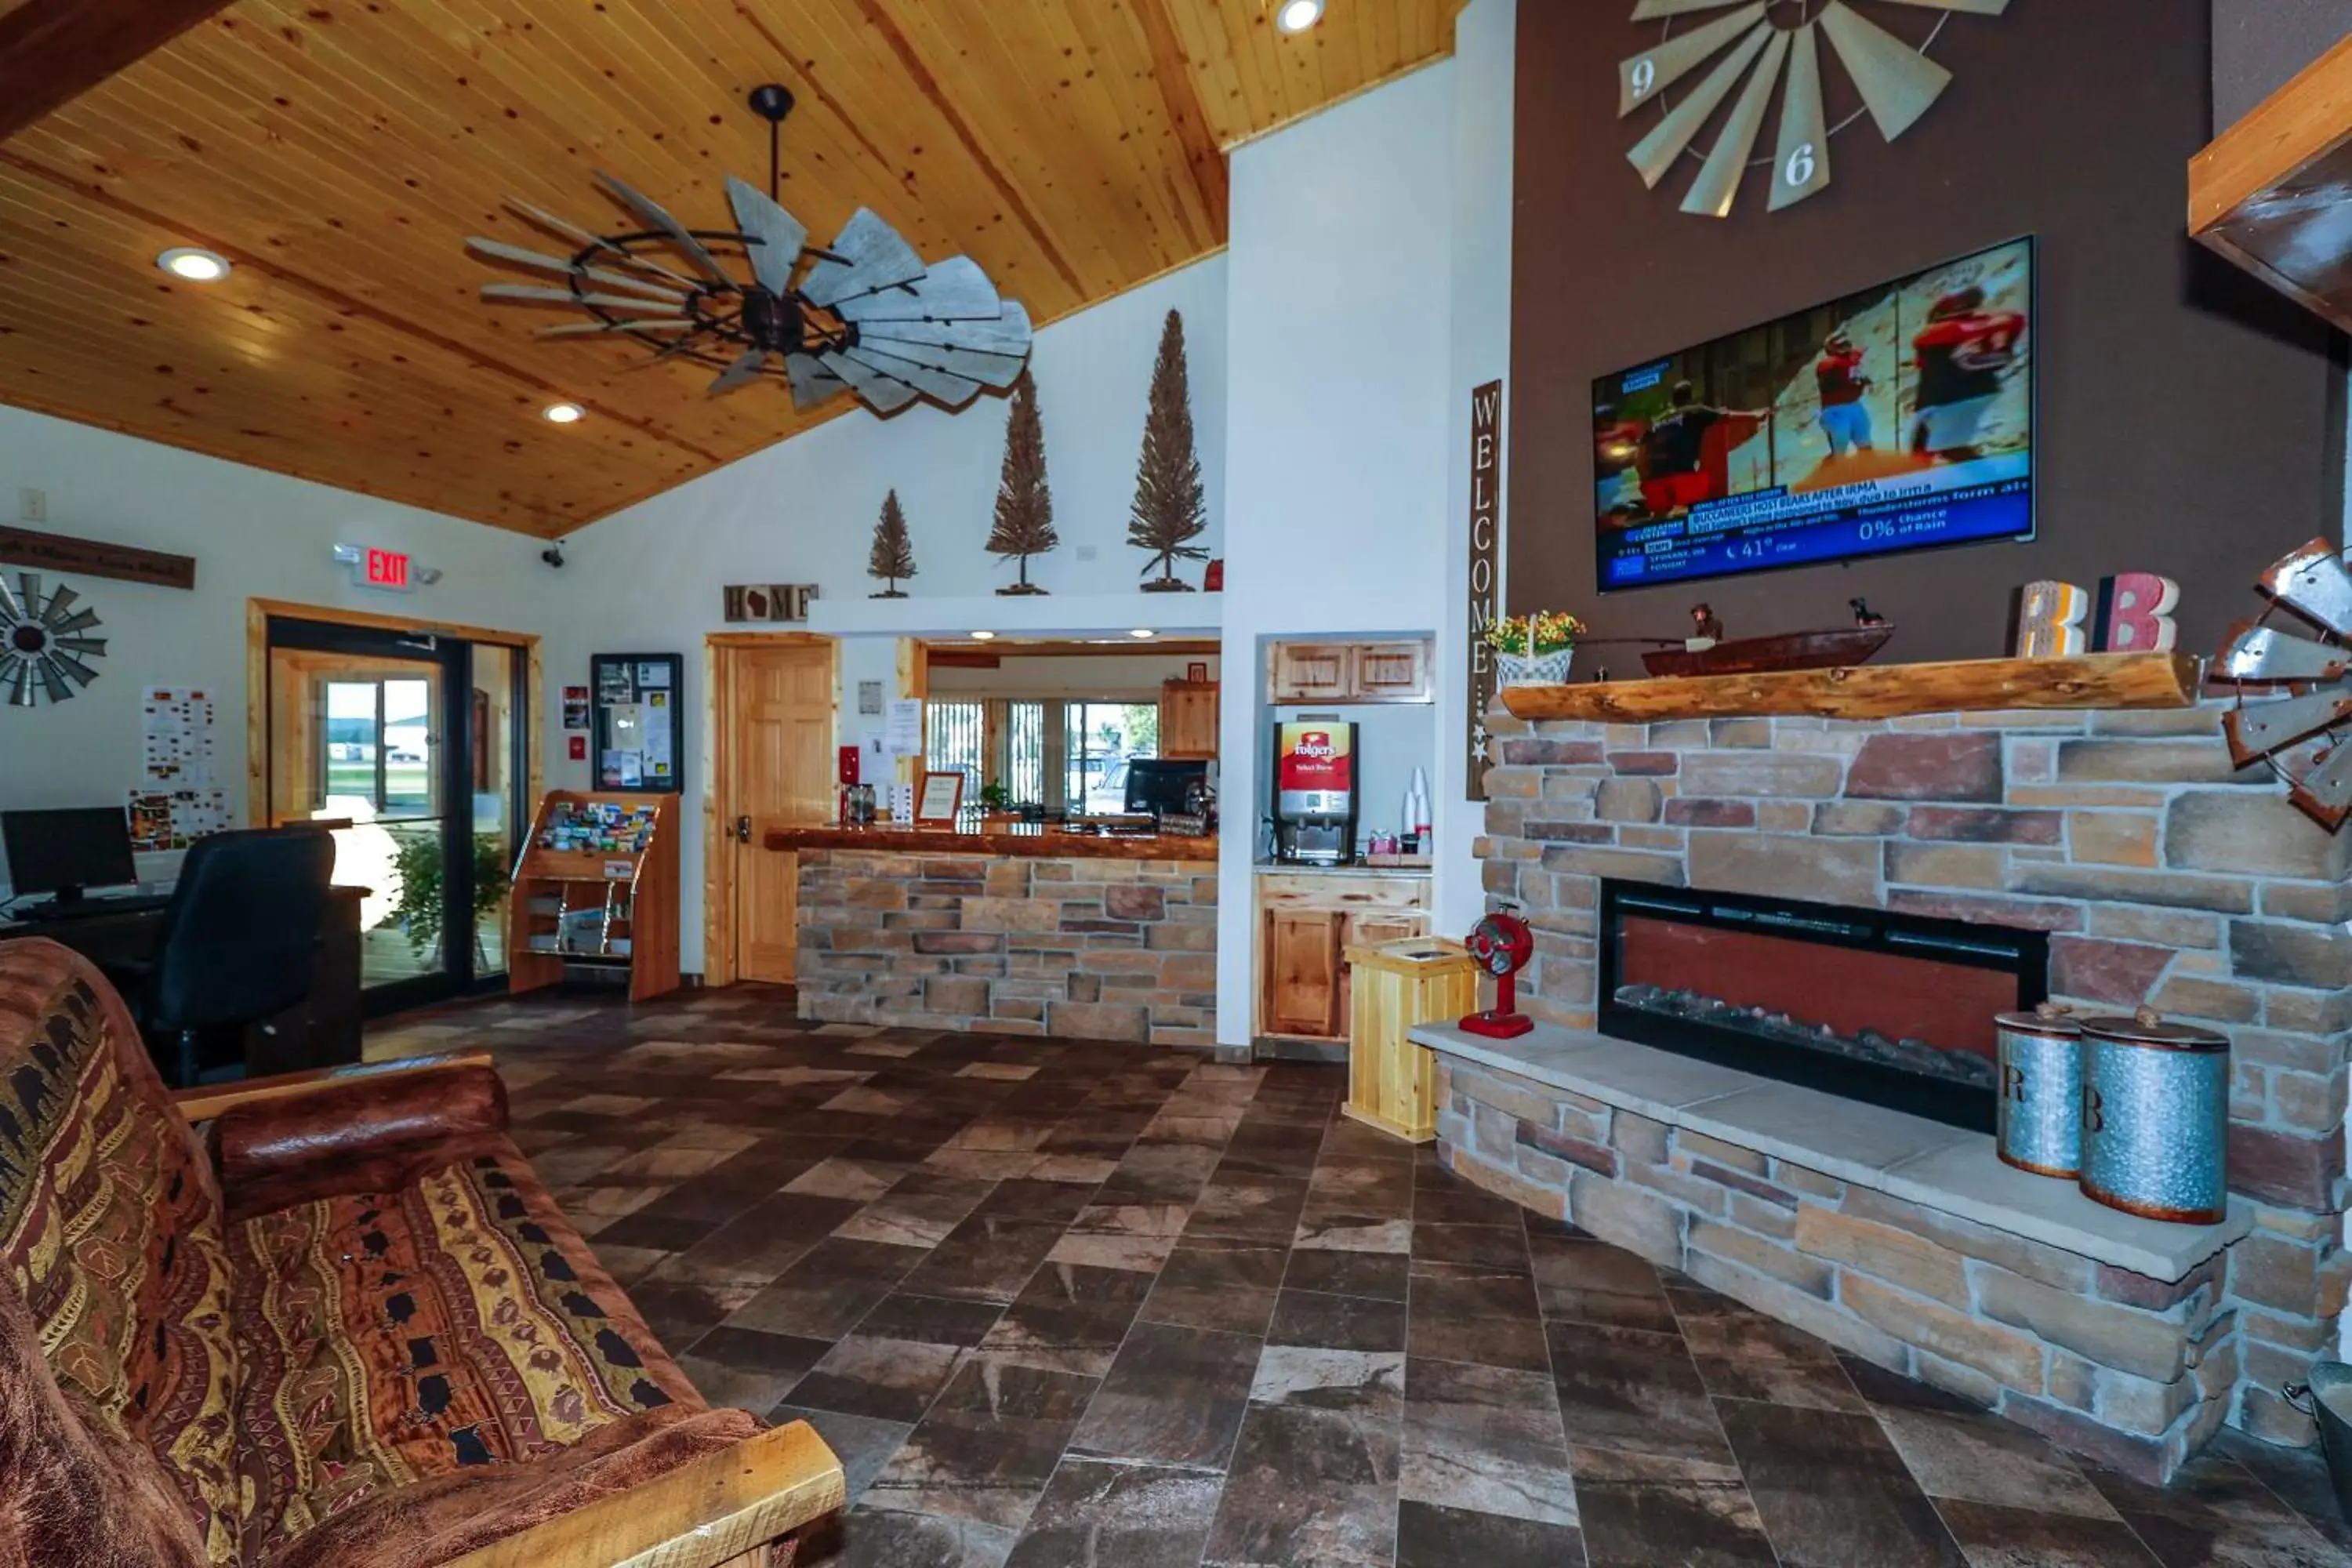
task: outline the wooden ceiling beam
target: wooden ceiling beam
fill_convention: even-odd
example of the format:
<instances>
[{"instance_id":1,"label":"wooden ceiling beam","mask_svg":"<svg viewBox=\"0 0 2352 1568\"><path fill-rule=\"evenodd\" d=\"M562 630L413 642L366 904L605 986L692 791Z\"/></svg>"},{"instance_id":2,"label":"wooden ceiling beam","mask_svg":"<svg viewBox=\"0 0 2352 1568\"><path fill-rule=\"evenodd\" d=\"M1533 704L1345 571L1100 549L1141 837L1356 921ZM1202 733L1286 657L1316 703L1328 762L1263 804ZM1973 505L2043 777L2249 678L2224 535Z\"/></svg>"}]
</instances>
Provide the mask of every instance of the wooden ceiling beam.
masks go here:
<instances>
[{"instance_id":1,"label":"wooden ceiling beam","mask_svg":"<svg viewBox=\"0 0 2352 1568\"><path fill-rule=\"evenodd\" d=\"M28 0L0 16L0 142L147 56L225 7L229 0Z\"/></svg>"},{"instance_id":2,"label":"wooden ceiling beam","mask_svg":"<svg viewBox=\"0 0 2352 1568\"><path fill-rule=\"evenodd\" d=\"M1182 44L1166 0L1134 0L1134 12L1149 42L1158 89L1212 226L1211 245L1223 244L1228 235L1229 174L1225 155L1209 121L1193 64Z\"/></svg>"}]
</instances>

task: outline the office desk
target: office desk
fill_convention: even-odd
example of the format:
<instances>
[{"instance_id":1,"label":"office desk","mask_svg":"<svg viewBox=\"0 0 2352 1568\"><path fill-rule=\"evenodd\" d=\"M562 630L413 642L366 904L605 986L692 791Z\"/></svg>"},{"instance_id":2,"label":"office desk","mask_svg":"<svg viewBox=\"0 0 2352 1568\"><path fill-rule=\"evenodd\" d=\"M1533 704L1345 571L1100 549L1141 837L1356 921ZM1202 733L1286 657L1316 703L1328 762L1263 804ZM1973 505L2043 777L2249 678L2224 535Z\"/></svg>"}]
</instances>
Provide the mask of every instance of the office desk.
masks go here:
<instances>
[{"instance_id":1,"label":"office desk","mask_svg":"<svg viewBox=\"0 0 2352 1568\"><path fill-rule=\"evenodd\" d=\"M303 1001L268 1021L269 1026L245 1030L245 1063L249 1077L358 1062L362 1053L360 907L367 889L332 887L327 902L310 992ZM78 952L112 976L128 965L152 962L161 929L162 909L96 914L68 919L0 921L0 941L45 936ZM163 1051L158 1060L171 1061L175 1041L150 1042Z\"/></svg>"}]
</instances>

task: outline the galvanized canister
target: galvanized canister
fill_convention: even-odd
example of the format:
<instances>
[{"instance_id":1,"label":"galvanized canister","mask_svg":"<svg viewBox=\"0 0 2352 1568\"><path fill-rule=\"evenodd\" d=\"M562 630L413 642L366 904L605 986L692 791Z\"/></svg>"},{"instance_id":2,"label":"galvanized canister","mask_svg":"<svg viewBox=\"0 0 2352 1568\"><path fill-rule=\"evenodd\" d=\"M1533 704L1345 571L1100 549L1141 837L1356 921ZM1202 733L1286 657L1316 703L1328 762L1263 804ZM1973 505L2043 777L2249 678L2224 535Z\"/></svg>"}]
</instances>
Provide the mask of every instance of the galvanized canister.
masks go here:
<instances>
[{"instance_id":1,"label":"galvanized canister","mask_svg":"<svg viewBox=\"0 0 2352 1568\"><path fill-rule=\"evenodd\" d=\"M2062 1005L2045 1002L2032 1013L2003 1013L1996 1017L2000 1086L1998 1116L1998 1154L2004 1163L2040 1175L2074 1181L2080 1175L2084 1101L2084 1050L2082 1027Z\"/></svg>"},{"instance_id":2,"label":"galvanized canister","mask_svg":"<svg viewBox=\"0 0 2352 1568\"><path fill-rule=\"evenodd\" d=\"M2084 1019L2084 1077L2081 1190L2095 1201L2137 1215L2181 1223L2213 1224L2226 1217L2225 1155L2230 1085L2229 1043L2225 1037L2205 1028L2168 1023L2145 1007L2134 1016Z\"/></svg>"}]
</instances>

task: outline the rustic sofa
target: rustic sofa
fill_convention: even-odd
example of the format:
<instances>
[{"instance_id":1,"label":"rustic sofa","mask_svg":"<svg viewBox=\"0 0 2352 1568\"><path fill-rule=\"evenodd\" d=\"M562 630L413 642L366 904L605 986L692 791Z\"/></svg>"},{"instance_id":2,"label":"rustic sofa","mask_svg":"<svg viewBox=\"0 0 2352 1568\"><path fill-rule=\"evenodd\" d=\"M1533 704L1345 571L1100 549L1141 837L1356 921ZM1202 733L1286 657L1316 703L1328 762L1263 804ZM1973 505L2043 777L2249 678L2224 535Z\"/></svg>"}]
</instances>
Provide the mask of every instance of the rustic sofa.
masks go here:
<instances>
[{"instance_id":1,"label":"rustic sofa","mask_svg":"<svg viewBox=\"0 0 2352 1568\"><path fill-rule=\"evenodd\" d=\"M750 1414L706 1406L559 1212L506 1132L505 1091L485 1057L437 1058L413 1068L167 1093L120 1000L95 970L58 945L28 940L0 944L0 1566L397 1568L788 1564L793 1530L842 1504L840 1466L805 1424L767 1431Z\"/></svg>"}]
</instances>

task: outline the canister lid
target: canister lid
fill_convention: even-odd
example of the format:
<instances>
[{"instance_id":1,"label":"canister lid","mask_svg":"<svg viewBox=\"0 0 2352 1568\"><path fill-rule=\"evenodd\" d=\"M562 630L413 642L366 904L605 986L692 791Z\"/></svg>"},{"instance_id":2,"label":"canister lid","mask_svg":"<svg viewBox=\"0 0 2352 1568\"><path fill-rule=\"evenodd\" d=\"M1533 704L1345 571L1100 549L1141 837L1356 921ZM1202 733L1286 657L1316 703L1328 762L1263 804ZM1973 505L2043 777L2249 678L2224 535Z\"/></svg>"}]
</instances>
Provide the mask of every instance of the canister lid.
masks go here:
<instances>
[{"instance_id":1,"label":"canister lid","mask_svg":"<svg viewBox=\"0 0 2352 1568\"><path fill-rule=\"evenodd\" d=\"M2155 1009L2144 1006L2130 1016L2096 1017L2084 1020L2082 1027L2086 1035L2119 1043L2186 1052L2224 1052L2230 1047L2227 1037L2214 1031L2195 1026L2166 1022Z\"/></svg>"},{"instance_id":2,"label":"canister lid","mask_svg":"<svg viewBox=\"0 0 2352 1568\"><path fill-rule=\"evenodd\" d=\"M2014 1033L2029 1033L2055 1037L2073 1038L2080 1036L2083 1027L2071 1015L2072 1009L2054 1002L2043 1001L2032 1012L2011 1012L1997 1015L1995 1021L1998 1026Z\"/></svg>"}]
</instances>

